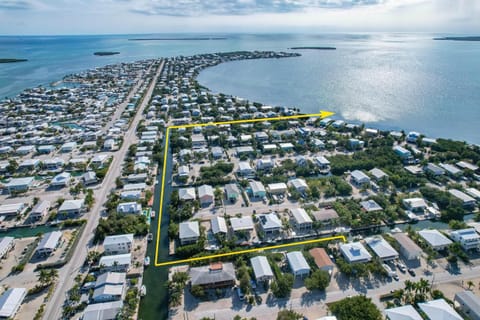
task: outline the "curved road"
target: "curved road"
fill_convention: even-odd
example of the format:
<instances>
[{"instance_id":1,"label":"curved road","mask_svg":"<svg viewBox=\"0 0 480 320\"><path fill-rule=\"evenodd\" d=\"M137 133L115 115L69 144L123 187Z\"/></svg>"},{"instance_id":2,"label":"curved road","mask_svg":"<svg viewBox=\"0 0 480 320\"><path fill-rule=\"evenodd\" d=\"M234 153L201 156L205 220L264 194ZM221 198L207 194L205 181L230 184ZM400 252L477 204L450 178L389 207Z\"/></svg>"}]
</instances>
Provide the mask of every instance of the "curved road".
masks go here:
<instances>
[{"instance_id":1,"label":"curved road","mask_svg":"<svg viewBox=\"0 0 480 320\"><path fill-rule=\"evenodd\" d=\"M92 248L94 231L100 218L103 207L111 190L115 188L115 179L121 175L122 163L128 151L129 146L136 141L136 129L139 122L143 116L143 112L151 97L158 77L163 69L164 61L161 61L156 73L152 79L141 103L134 118L124 136L124 140L121 148L113 154L113 159L108 172L100 188L95 191L95 202L89 213L85 216L87 223L84 231L82 234L71 260L64 267L59 270L59 276L57 285L51 298L47 305L43 319L48 320L61 319L63 303L67 293L74 285L74 278L77 273L82 267L87 255L88 248ZM144 84L145 78L134 87L124 103L117 108L124 110L131 97L137 93L139 88ZM114 117L121 115L122 112L116 112ZM154 64L151 65L146 74L148 74Z\"/></svg>"}]
</instances>

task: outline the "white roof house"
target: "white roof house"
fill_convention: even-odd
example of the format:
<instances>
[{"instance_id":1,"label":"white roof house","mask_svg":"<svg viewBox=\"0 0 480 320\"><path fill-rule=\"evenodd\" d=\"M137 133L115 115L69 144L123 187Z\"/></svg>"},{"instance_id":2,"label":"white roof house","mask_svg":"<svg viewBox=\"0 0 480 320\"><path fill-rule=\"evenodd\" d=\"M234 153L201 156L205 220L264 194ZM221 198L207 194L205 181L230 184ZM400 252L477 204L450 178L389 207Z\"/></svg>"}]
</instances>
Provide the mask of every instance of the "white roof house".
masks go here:
<instances>
[{"instance_id":1,"label":"white roof house","mask_svg":"<svg viewBox=\"0 0 480 320\"><path fill-rule=\"evenodd\" d=\"M290 211L292 215L296 228L301 229L307 229L311 228L313 221L305 210L306 209L300 208L291 208Z\"/></svg>"},{"instance_id":2,"label":"white roof house","mask_svg":"<svg viewBox=\"0 0 480 320\"><path fill-rule=\"evenodd\" d=\"M366 174L359 170L355 170L351 172L351 178L353 182L357 185L361 185L368 184L370 183L370 179Z\"/></svg>"},{"instance_id":3,"label":"white roof house","mask_svg":"<svg viewBox=\"0 0 480 320\"><path fill-rule=\"evenodd\" d=\"M460 200L461 200L464 206L474 206L476 202L476 200L463 192L455 189L451 189L447 191L451 194L451 195Z\"/></svg>"},{"instance_id":4,"label":"white roof house","mask_svg":"<svg viewBox=\"0 0 480 320\"><path fill-rule=\"evenodd\" d=\"M0 318L7 319L13 318L17 312L23 301L27 293L26 288L10 288L3 293L0 297Z\"/></svg>"},{"instance_id":5,"label":"white roof house","mask_svg":"<svg viewBox=\"0 0 480 320\"><path fill-rule=\"evenodd\" d=\"M443 299L439 299L430 301L423 303L419 303L418 305L422 311L426 314L429 319L434 320L442 319L447 320L462 320L463 318Z\"/></svg>"},{"instance_id":6,"label":"white roof house","mask_svg":"<svg viewBox=\"0 0 480 320\"><path fill-rule=\"evenodd\" d=\"M10 250L14 248L15 244L15 239L12 237L2 237L4 238L0 238L0 259L4 258Z\"/></svg>"},{"instance_id":7,"label":"white roof house","mask_svg":"<svg viewBox=\"0 0 480 320\"><path fill-rule=\"evenodd\" d=\"M239 169L238 170L239 174L243 176L247 176L255 174L253 169L248 161L240 161L238 164Z\"/></svg>"},{"instance_id":8,"label":"white roof house","mask_svg":"<svg viewBox=\"0 0 480 320\"><path fill-rule=\"evenodd\" d=\"M373 200L367 200L365 201L361 201L360 204L365 211L368 212L382 211L383 209L378 203Z\"/></svg>"},{"instance_id":9,"label":"white roof house","mask_svg":"<svg viewBox=\"0 0 480 320\"><path fill-rule=\"evenodd\" d=\"M104 249L106 254L121 254L130 252L134 239L134 234L122 234L116 235L106 236L103 242Z\"/></svg>"},{"instance_id":10,"label":"white roof house","mask_svg":"<svg viewBox=\"0 0 480 320\"><path fill-rule=\"evenodd\" d=\"M271 183L273 184L268 184L267 188L271 194L282 194L286 192L287 190L287 185L284 183Z\"/></svg>"},{"instance_id":11,"label":"white roof house","mask_svg":"<svg viewBox=\"0 0 480 320\"><path fill-rule=\"evenodd\" d=\"M236 231L253 230L254 226L253 220L252 220L251 216L245 216L238 218L239 217L234 217L230 219L231 226L233 231L236 232Z\"/></svg>"},{"instance_id":12,"label":"white roof house","mask_svg":"<svg viewBox=\"0 0 480 320\"><path fill-rule=\"evenodd\" d=\"M214 191L212 187L213 186L207 185L206 184L199 187L198 188L198 194L200 202L203 205L207 205L214 202Z\"/></svg>"},{"instance_id":13,"label":"white roof house","mask_svg":"<svg viewBox=\"0 0 480 320\"><path fill-rule=\"evenodd\" d=\"M455 301L459 306L463 313L470 317L473 320L480 320L480 297L469 290L458 292L455 295Z\"/></svg>"},{"instance_id":14,"label":"white roof house","mask_svg":"<svg viewBox=\"0 0 480 320\"><path fill-rule=\"evenodd\" d=\"M211 219L211 227L213 234L224 233L225 235L228 231L225 219L222 217L216 216Z\"/></svg>"},{"instance_id":15,"label":"white roof house","mask_svg":"<svg viewBox=\"0 0 480 320\"><path fill-rule=\"evenodd\" d=\"M190 170L188 166L186 165L181 165L180 167L179 165L177 172L179 177L188 177L189 175Z\"/></svg>"},{"instance_id":16,"label":"white roof house","mask_svg":"<svg viewBox=\"0 0 480 320\"><path fill-rule=\"evenodd\" d=\"M290 268L292 272L295 277L308 275L310 272L310 267L302 253L299 251L295 251L287 253L287 258Z\"/></svg>"},{"instance_id":17,"label":"white roof house","mask_svg":"<svg viewBox=\"0 0 480 320\"><path fill-rule=\"evenodd\" d=\"M187 221L179 224L179 237L182 244L193 243L191 242L196 242L200 236L200 232L199 225L198 221Z\"/></svg>"},{"instance_id":18,"label":"white roof house","mask_svg":"<svg viewBox=\"0 0 480 320\"><path fill-rule=\"evenodd\" d=\"M53 186L66 186L70 183L71 175L69 172L62 172L54 177L51 181L50 185Z\"/></svg>"},{"instance_id":19,"label":"white roof house","mask_svg":"<svg viewBox=\"0 0 480 320\"><path fill-rule=\"evenodd\" d=\"M114 302L97 303L93 304L89 304L85 309L83 315L81 319L84 320L112 320L117 318L117 316L123 307L123 301L112 301Z\"/></svg>"},{"instance_id":20,"label":"white roof house","mask_svg":"<svg viewBox=\"0 0 480 320\"><path fill-rule=\"evenodd\" d=\"M385 311L386 316L388 320L423 320L423 319L413 306L409 305L405 305L405 306L387 309Z\"/></svg>"},{"instance_id":21,"label":"white roof house","mask_svg":"<svg viewBox=\"0 0 480 320\"><path fill-rule=\"evenodd\" d=\"M437 230L433 230L425 229L418 232L421 237L435 250L440 250L444 249L450 245L453 242Z\"/></svg>"},{"instance_id":22,"label":"white roof house","mask_svg":"<svg viewBox=\"0 0 480 320\"><path fill-rule=\"evenodd\" d=\"M250 181L249 184L253 197L258 197L260 198L265 196L266 195L266 191L265 188L261 182L257 181Z\"/></svg>"},{"instance_id":23,"label":"white roof house","mask_svg":"<svg viewBox=\"0 0 480 320\"><path fill-rule=\"evenodd\" d=\"M54 231L44 234L36 249L36 254L43 255L48 255L52 253L57 247L60 240L62 236L62 232L58 231Z\"/></svg>"},{"instance_id":24,"label":"white roof house","mask_svg":"<svg viewBox=\"0 0 480 320\"><path fill-rule=\"evenodd\" d=\"M25 204L23 203L13 203L11 204L4 204L0 205L0 216L12 216L20 214L25 208Z\"/></svg>"},{"instance_id":25,"label":"white roof house","mask_svg":"<svg viewBox=\"0 0 480 320\"><path fill-rule=\"evenodd\" d=\"M371 261L372 257L370 254L360 242L356 242L352 243L340 244L340 250L342 254L347 260L350 263L362 263L366 262Z\"/></svg>"},{"instance_id":26,"label":"white roof house","mask_svg":"<svg viewBox=\"0 0 480 320\"><path fill-rule=\"evenodd\" d=\"M415 212L422 212L427 208L427 204L423 198L407 198L409 199L404 199L402 200L403 204L407 209L412 211Z\"/></svg>"},{"instance_id":27,"label":"white roof house","mask_svg":"<svg viewBox=\"0 0 480 320\"><path fill-rule=\"evenodd\" d=\"M262 229L265 233L269 233L276 232L280 231L282 227L282 223L281 221L276 214L272 212L273 213L263 214L259 214L258 217Z\"/></svg>"},{"instance_id":28,"label":"white roof house","mask_svg":"<svg viewBox=\"0 0 480 320\"><path fill-rule=\"evenodd\" d=\"M294 188L299 192L304 192L307 190L308 186L305 180L303 179L297 178L289 181L289 185L290 185Z\"/></svg>"},{"instance_id":29,"label":"white roof house","mask_svg":"<svg viewBox=\"0 0 480 320\"><path fill-rule=\"evenodd\" d=\"M126 214L140 214L142 211L142 205L136 202L126 202L124 203L119 203L117 206L117 213Z\"/></svg>"},{"instance_id":30,"label":"white roof house","mask_svg":"<svg viewBox=\"0 0 480 320\"><path fill-rule=\"evenodd\" d=\"M387 174L383 171L382 170L377 168L374 168L369 171L369 172L373 177L376 181L381 180L385 178L388 178L388 174Z\"/></svg>"},{"instance_id":31,"label":"white roof house","mask_svg":"<svg viewBox=\"0 0 480 320\"><path fill-rule=\"evenodd\" d=\"M131 253L126 253L128 254L111 255L107 256L103 256L100 258L99 265L108 270L125 271L129 269L130 267L132 258Z\"/></svg>"},{"instance_id":32,"label":"white roof house","mask_svg":"<svg viewBox=\"0 0 480 320\"><path fill-rule=\"evenodd\" d=\"M194 200L196 199L196 195L195 190L193 187L188 187L190 188L180 188L178 192L179 194L179 199L185 201Z\"/></svg>"},{"instance_id":33,"label":"white roof house","mask_svg":"<svg viewBox=\"0 0 480 320\"><path fill-rule=\"evenodd\" d=\"M7 183L5 185L9 192L22 191L27 191L32 184L33 184L34 178L35 177L24 177L22 178L13 178Z\"/></svg>"},{"instance_id":34,"label":"white roof house","mask_svg":"<svg viewBox=\"0 0 480 320\"><path fill-rule=\"evenodd\" d=\"M59 214L60 212L64 212L68 213L70 212L74 213L79 212L83 209L84 205L84 199L78 199L74 200L65 200L62 204L58 210Z\"/></svg>"},{"instance_id":35,"label":"white roof house","mask_svg":"<svg viewBox=\"0 0 480 320\"><path fill-rule=\"evenodd\" d=\"M408 260L413 260L421 258L422 250L412 239L409 238L407 234L403 233L395 233L393 236L398 243L400 247L400 252L405 259Z\"/></svg>"},{"instance_id":36,"label":"white roof house","mask_svg":"<svg viewBox=\"0 0 480 320\"><path fill-rule=\"evenodd\" d=\"M250 259L251 264L257 281L267 281L273 279L274 275L269 263L266 257L264 256L257 256Z\"/></svg>"},{"instance_id":37,"label":"white roof house","mask_svg":"<svg viewBox=\"0 0 480 320\"><path fill-rule=\"evenodd\" d=\"M393 260L399 257L399 253L382 237L380 236L376 236L374 237L366 238L365 240L367 244L378 257L383 261Z\"/></svg>"},{"instance_id":38,"label":"white roof house","mask_svg":"<svg viewBox=\"0 0 480 320\"><path fill-rule=\"evenodd\" d=\"M478 200L480 200L480 191L478 189L472 188L467 188L465 189L467 194L468 194L474 198Z\"/></svg>"},{"instance_id":39,"label":"white roof house","mask_svg":"<svg viewBox=\"0 0 480 320\"><path fill-rule=\"evenodd\" d=\"M464 250L475 250L479 248L480 248L480 235L476 232L475 228L466 228L468 229L464 229L452 231L450 235L452 239L456 242L460 243L460 244Z\"/></svg>"}]
</instances>

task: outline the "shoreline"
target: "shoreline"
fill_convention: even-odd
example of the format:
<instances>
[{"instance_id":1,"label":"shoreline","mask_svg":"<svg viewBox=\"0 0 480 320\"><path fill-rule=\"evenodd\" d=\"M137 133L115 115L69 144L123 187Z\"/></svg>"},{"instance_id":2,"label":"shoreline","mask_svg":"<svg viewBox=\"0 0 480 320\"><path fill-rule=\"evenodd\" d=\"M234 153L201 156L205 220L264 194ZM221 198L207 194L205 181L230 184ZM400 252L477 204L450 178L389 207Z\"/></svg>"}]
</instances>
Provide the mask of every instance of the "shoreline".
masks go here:
<instances>
[{"instance_id":1,"label":"shoreline","mask_svg":"<svg viewBox=\"0 0 480 320\"><path fill-rule=\"evenodd\" d=\"M343 120L348 123L358 125L360 125L381 131L418 131L418 128L416 129L407 130L404 128L393 126L384 126L376 124L369 125L371 123L366 122L344 119L339 113L335 113L335 116L333 120ZM245 59L226 61L222 62L215 65L211 65L200 68L197 70L193 77L198 83L201 87L210 92L214 92L213 90L206 86L201 84L198 79L200 72L209 68L225 63L235 61L242 61L249 60L249 58L243 58ZM456 139L448 137L440 136L442 137L437 136L435 137L427 136L425 137L436 139L444 139L463 142L467 143L469 145L479 145L479 143L470 142L464 139ZM24 89L19 93L13 97L8 97L8 99L12 99L28 90L29 90L43 86L41 84L34 87ZM68 74L64 76L64 78L51 83L62 83L69 74ZM226 96L230 96L234 97L236 95L229 94L222 92L217 92L215 93L223 94ZM307 112L303 112L301 107L295 106L299 110L299 114L304 114ZM254 58L257 59L275 59L272 57L265 57L263 58ZM230 52L222 52L225 54L231 54L236 52L231 50ZM301 53L292 53L292 55L301 56ZM294 107L292 106L280 106L283 107ZM255 101L259 103L264 104L263 102ZM250 100L250 99L242 97L238 98L242 98ZM176 40L168 38L167 40Z\"/></svg>"}]
</instances>

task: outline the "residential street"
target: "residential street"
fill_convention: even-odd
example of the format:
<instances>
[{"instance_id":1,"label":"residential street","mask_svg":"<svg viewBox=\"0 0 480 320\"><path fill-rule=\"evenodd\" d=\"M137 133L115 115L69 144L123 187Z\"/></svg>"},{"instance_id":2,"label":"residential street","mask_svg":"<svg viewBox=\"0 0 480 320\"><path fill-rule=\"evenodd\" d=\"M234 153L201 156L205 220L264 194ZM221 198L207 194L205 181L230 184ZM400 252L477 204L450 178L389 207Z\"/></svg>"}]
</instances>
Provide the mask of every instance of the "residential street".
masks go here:
<instances>
[{"instance_id":1,"label":"residential street","mask_svg":"<svg viewBox=\"0 0 480 320\"><path fill-rule=\"evenodd\" d=\"M124 136L124 140L121 148L113 154L113 160L100 188L94 192L95 198L95 202L91 210L85 217L88 220L86 226L73 255L69 263L59 270L59 277L57 285L51 298L47 305L43 319L49 320L61 318L63 302L69 289L73 286L75 276L82 266L87 255L88 248L92 246L93 235L102 211L105 202L111 190L115 188L115 179L120 176L122 168L122 164L130 145L136 140L136 129L139 122L143 116L143 111L147 105L153 92L157 79L163 68L164 62L162 61L146 92L143 100L137 111L137 112ZM129 101L137 92L145 80L141 80L131 92L125 102L118 108L124 110ZM123 111L121 112L116 112L115 117L119 117Z\"/></svg>"}]
</instances>

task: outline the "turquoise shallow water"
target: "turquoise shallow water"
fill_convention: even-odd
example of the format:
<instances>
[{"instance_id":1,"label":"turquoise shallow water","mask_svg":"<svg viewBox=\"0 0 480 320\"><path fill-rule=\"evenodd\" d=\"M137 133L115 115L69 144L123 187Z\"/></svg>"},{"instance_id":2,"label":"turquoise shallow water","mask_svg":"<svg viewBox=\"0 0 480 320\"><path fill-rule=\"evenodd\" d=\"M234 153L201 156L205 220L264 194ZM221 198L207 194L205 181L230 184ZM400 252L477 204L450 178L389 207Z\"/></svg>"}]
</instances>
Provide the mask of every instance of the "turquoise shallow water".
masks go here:
<instances>
[{"instance_id":1,"label":"turquoise shallow water","mask_svg":"<svg viewBox=\"0 0 480 320\"><path fill-rule=\"evenodd\" d=\"M203 71L199 77L199 82L215 91L236 95L252 100L275 105L297 106L304 112L315 112L321 109L335 111L339 117L352 121L363 122L379 128L416 130L434 137L448 137L480 144L480 134L477 128L480 115L480 42L466 42L432 41L433 34L332 34L308 35L266 34L262 35L234 34L225 36L227 40L195 41L128 41L129 38L153 36L145 35L34 37L0 37L0 57L28 58L28 62L12 64L0 64L0 96L13 96L25 88L60 80L65 74L111 63L149 58L237 50L284 50L296 46L336 46L336 51L300 51L303 57L288 59L248 61L226 63ZM92 54L96 51L119 51L120 55L99 57ZM161 37L183 37L192 35L161 35Z\"/></svg>"}]
</instances>

